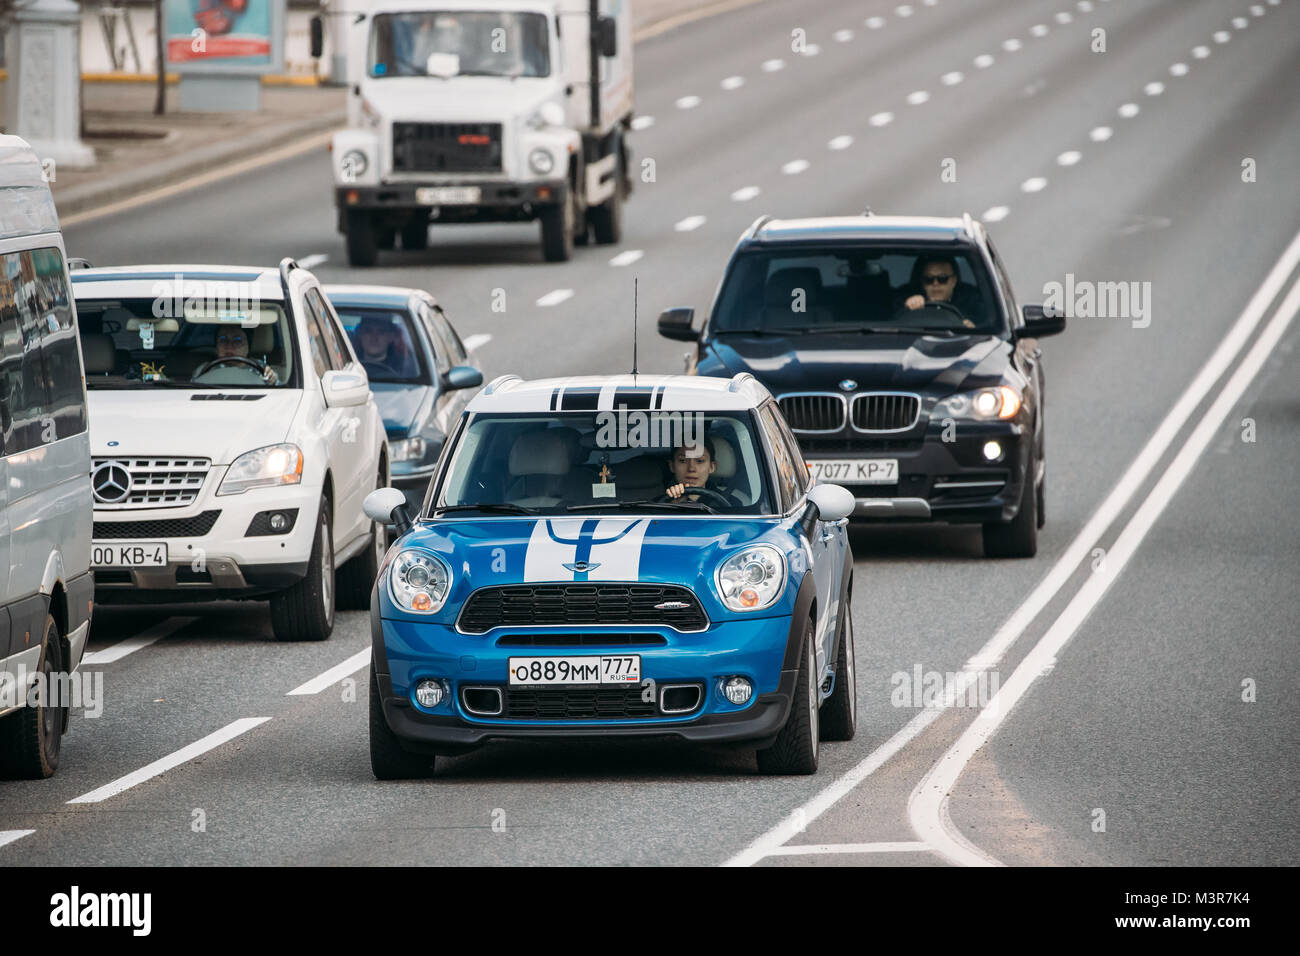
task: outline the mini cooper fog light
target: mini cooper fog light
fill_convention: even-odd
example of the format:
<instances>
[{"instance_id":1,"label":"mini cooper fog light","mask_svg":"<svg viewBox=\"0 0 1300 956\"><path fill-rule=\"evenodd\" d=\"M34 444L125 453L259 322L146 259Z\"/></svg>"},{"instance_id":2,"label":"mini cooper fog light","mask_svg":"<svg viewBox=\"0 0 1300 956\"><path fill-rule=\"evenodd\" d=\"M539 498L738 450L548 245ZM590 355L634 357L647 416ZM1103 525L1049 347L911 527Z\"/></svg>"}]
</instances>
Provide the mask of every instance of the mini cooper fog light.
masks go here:
<instances>
[{"instance_id":1,"label":"mini cooper fog light","mask_svg":"<svg viewBox=\"0 0 1300 956\"><path fill-rule=\"evenodd\" d=\"M429 679L425 679L418 683L415 694L417 702L424 708L435 708L442 702L446 695L446 689L441 681Z\"/></svg>"},{"instance_id":2,"label":"mini cooper fog light","mask_svg":"<svg viewBox=\"0 0 1300 956\"><path fill-rule=\"evenodd\" d=\"M748 679L741 677L732 677L725 681L723 687L724 694L731 704L741 705L747 703L752 695L752 684Z\"/></svg>"},{"instance_id":3,"label":"mini cooper fog light","mask_svg":"<svg viewBox=\"0 0 1300 956\"><path fill-rule=\"evenodd\" d=\"M995 461L1001 458L1003 453L1000 443L996 441L987 441L983 447L983 454L986 460L991 461Z\"/></svg>"}]
</instances>

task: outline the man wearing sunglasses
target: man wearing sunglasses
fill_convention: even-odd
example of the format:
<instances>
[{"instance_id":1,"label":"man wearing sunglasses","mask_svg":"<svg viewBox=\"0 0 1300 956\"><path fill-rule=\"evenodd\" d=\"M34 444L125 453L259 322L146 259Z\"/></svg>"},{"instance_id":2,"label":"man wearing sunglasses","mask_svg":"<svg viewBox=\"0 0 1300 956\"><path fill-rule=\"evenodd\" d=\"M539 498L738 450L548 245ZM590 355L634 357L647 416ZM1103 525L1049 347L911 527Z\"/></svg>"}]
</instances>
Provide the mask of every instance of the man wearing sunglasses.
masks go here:
<instances>
[{"instance_id":1,"label":"man wearing sunglasses","mask_svg":"<svg viewBox=\"0 0 1300 956\"><path fill-rule=\"evenodd\" d=\"M959 275L955 258L945 255L925 256L920 262L916 275L922 291L914 293L915 286L909 289L903 304L908 310L919 310L929 303L942 302L950 303L963 313L962 325L967 328L975 328L976 323L973 318L983 318L983 300L976 289L960 282Z\"/></svg>"}]
</instances>

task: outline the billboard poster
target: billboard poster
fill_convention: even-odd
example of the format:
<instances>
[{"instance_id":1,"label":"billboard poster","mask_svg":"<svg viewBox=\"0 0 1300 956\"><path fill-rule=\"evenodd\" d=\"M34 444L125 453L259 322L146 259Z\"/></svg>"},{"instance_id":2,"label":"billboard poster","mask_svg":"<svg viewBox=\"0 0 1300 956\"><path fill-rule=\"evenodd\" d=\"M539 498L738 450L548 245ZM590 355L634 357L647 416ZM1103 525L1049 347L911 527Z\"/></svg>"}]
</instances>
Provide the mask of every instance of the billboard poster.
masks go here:
<instances>
[{"instance_id":1,"label":"billboard poster","mask_svg":"<svg viewBox=\"0 0 1300 956\"><path fill-rule=\"evenodd\" d=\"M169 68L182 72L260 73L271 72L281 68L284 13L284 0L165 0L166 57Z\"/></svg>"}]
</instances>

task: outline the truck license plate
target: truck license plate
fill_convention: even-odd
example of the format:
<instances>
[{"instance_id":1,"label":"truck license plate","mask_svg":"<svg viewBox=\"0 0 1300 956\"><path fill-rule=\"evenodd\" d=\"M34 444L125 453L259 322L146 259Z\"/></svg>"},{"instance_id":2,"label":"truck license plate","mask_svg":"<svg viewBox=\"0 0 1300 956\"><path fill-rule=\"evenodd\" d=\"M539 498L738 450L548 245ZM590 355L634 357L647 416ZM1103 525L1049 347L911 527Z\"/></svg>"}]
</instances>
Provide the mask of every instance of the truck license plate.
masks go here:
<instances>
[{"instance_id":1,"label":"truck license plate","mask_svg":"<svg viewBox=\"0 0 1300 956\"><path fill-rule=\"evenodd\" d=\"M416 201L422 205L438 206L445 205L474 205L479 203L481 199L481 187L421 187L416 189Z\"/></svg>"}]
</instances>

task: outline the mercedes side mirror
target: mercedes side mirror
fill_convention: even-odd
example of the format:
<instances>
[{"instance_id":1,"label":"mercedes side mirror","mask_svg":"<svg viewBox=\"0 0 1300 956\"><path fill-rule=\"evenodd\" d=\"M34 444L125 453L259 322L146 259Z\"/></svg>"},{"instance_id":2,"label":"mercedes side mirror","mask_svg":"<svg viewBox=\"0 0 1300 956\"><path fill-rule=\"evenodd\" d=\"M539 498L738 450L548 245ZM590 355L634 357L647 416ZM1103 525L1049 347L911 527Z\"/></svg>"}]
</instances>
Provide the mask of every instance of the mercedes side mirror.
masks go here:
<instances>
[{"instance_id":1,"label":"mercedes side mirror","mask_svg":"<svg viewBox=\"0 0 1300 956\"><path fill-rule=\"evenodd\" d=\"M693 328L694 309L687 307L665 309L660 315L658 321L658 330L661 335L669 339L694 342L698 341L699 335Z\"/></svg>"}]
</instances>

